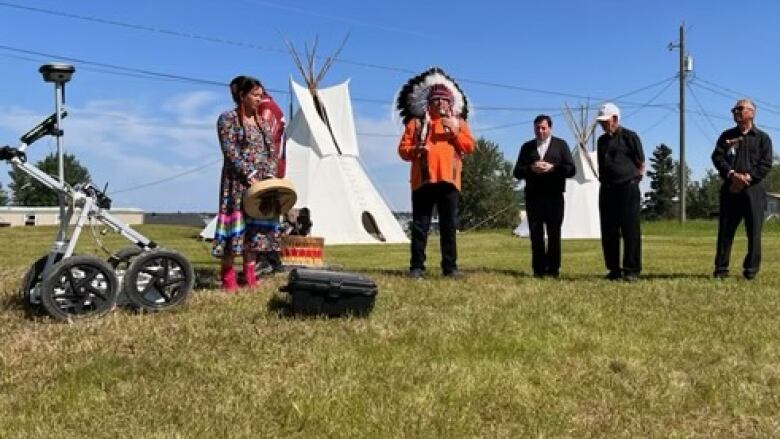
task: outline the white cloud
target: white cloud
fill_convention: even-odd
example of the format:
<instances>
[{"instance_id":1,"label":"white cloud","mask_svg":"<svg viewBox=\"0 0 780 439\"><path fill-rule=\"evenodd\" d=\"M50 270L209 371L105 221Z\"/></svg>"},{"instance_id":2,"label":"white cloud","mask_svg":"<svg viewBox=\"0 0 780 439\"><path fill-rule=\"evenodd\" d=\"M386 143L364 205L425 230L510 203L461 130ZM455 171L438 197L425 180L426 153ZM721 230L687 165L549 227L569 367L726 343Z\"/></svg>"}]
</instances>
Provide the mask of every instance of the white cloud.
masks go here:
<instances>
[{"instance_id":1,"label":"white cloud","mask_svg":"<svg viewBox=\"0 0 780 439\"><path fill-rule=\"evenodd\" d=\"M182 95L174 96L162 105L162 109L167 112L177 115L177 120L182 122L197 123L207 122L208 123L213 123L212 117L225 109L215 108L218 104L223 102L221 94L209 91L200 91ZM204 120L204 115L211 117L207 120Z\"/></svg>"},{"instance_id":2,"label":"white cloud","mask_svg":"<svg viewBox=\"0 0 780 439\"><path fill-rule=\"evenodd\" d=\"M217 108L219 95L209 92L196 92L163 98L154 109L134 101L96 100L68 107L69 117L63 122L65 150L74 154L89 170L94 182L100 186L109 183L109 193L116 207L139 207L149 211L216 211L221 160L215 128L216 116L227 108ZM394 210L410 210L409 165L397 156L397 146L401 131L400 123L391 119L358 118L356 122L362 161L369 176ZM15 107L0 107L0 136L16 138L48 115L30 109ZM53 138L41 140L27 150L32 162L55 150ZM7 172L1 172L0 181L7 185ZM144 186L150 183L170 178L166 183ZM190 174L186 171L202 168Z\"/></svg>"},{"instance_id":3,"label":"white cloud","mask_svg":"<svg viewBox=\"0 0 780 439\"><path fill-rule=\"evenodd\" d=\"M144 108L133 102L115 101L91 101L79 106L69 106L69 117L63 122L65 151L72 153L88 168L95 183L102 185L109 181L109 197L113 190L133 188L158 180L162 180L221 159L215 129L215 121L219 110L211 108L217 97L214 93L197 92L172 97L161 102L159 108ZM220 164L213 164L194 173L176 178L167 183L141 188L116 195L114 205L160 211L193 210L216 210ZM14 107L0 109L0 130L21 134L44 117L31 110ZM47 148L45 139L27 149L30 160L35 162L54 149L54 141L49 137Z\"/></svg>"}]
</instances>

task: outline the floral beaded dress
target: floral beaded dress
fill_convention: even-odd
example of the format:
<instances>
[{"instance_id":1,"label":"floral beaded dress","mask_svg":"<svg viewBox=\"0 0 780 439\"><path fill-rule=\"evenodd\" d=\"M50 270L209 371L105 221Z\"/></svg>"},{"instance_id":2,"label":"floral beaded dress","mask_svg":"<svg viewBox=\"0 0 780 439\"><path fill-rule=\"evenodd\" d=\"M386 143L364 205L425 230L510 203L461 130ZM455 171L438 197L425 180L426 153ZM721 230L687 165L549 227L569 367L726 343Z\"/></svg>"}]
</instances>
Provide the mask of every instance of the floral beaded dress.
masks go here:
<instances>
[{"instance_id":1,"label":"floral beaded dress","mask_svg":"<svg viewBox=\"0 0 780 439\"><path fill-rule=\"evenodd\" d=\"M253 252L280 251L281 241L281 227L278 219L258 219L247 216L242 209L242 196L249 185L247 180L253 176L257 180L276 175L277 159L274 152L273 141L264 122L258 120L260 129L253 125L244 128L237 109L220 114L217 124L218 135L224 159L221 177L219 208L212 252L214 257L221 257L227 254L239 255L246 251Z\"/></svg>"}]
</instances>

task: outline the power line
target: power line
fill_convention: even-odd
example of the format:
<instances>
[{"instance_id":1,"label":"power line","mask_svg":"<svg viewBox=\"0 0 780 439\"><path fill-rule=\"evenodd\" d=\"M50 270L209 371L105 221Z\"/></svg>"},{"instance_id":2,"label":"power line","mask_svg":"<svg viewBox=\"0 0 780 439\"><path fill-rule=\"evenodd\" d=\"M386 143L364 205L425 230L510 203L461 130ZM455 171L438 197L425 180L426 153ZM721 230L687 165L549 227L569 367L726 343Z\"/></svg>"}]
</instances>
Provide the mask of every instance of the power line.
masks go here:
<instances>
[{"instance_id":1,"label":"power line","mask_svg":"<svg viewBox=\"0 0 780 439\"><path fill-rule=\"evenodd\" d=\"M219 158L218 160L210 162L200 166L184 171L180 173L157 180L147 183L130 187L115 191L111 192L112 195L129 192L156 185L164 183L175 179L198 171L217 164L223 161Z\"/></svg>"},{"instance_id":2,"label":"power line","mask_svg":"<svg viewBox=\"0 0 780 439\"><path fill-rule=\"evenodd\" d=\"M0 50L37 56L49 59L53 58L75 63L86 65L86 70L113 75L145 79L152 79L213 86L226 87L227 83L219 81L205 79L176 74L160 72L121 65L112 64L67 56L13 47L5 45L0 45ZM474 108L483 111L534 111L531 107L505 107L489 105L483 106L474 106ZM624 106L645 108L650 107L666 107L671 104L663 104L651 105L647 103L621 102L615 99L604 99L619 102ZM387 105L392 103L382 99L353 97L353 101ZM670 80L669 78L620 95L627 96L647 89ZM266 87L268 91L278 94L289 95L289 90ZM33 58L4 54L0 54L2 56L36 62ZM550 107L540 107L536 111L549 111Z\"/></svg>"},{"instance_id":3,"label":"power line","mask_svg":"<svg viewBox=\"0 0 780 439\"><path fill-rule=\"evenodd\" d=\"M629 118L636 114L643 109L649 106L656 99L661 95L670 87L674 80L674 78L669 78L666 83L666 86L662 88L659 92L654 95L644 104L640 106L626 116L623 116L623 120Z\"/></svg>"},{"instance_id":4,"label":"power line","mask_svg":"<svg viewBox=\"0 0 780 439\"><path fill-rule=\"evenodd\" d=\"M714 145L715 143L713 139L701 126L696 118L692 118L691 120L693 120L694 124L702 136L703 136L708 140L710 144Z\"/></svg>"},{"instance_id":5,"label":"power line","mask_svg":"<svg viewBox=\"0 0 780 439\"><path fill-rule=\"evenodd\" d=\"M0 6L55 16L119 27L135 30L158 33L170 36L200 40L215 43L271 52L287 53L287 51L281 49L250 43L231 40L217 37L207 36L195 33L178 31L138 24L129 23L92 16L83 15L48 9L21 5L4 1L0 1Z\"/></svg>"},{"instance_id":6,"label":"power line","mask_svg":"<svg viewBox=\"0 0 780 439\"><path fill-rule=\"evenodd\" d=\"M162 73L149 70L93 61L77 58L59 55L24 49L16 48L4 45L0 45L0 49L13 52L59 59L71 62L106 68L119 71L117 74L122 74L122 71L129 71L138 74L151 77L158 77L190 83L195 83L223 87L228 85L226 83L196 78L175 74Z\"/></svg>"},{"instance_id":7,"label":"power line","mask_svg":"<svg viewBox=\"0 0 780 439\"><path fill-rule=\"evenodd\" d=\"M363 20L358 20L330 14L326 14L315 12L309 9L271 2L258 0L242 0L246 3L284 10L325 19L344 22L353 25L383 30L410 35L418 37L435 38L443 39L443 36L432 34L428 34L418 31L391 26L382 25L375 23L368 23Z\"/></svg>"},{"instance_id":8,"label":"power line","mask_svg":"<svg viewBox=\"0 0 780 439\"><path fill-rule=\"evenodd\" d=\"M146 79L162 79L172 81L181 81L189 83L200 83L208 85L214 85L225 86L226 84L219 82L165 73L161 73L143 69L137 69L130 67L104 63L57 55L0 45L0 49L39 56L52 57L89 65L104 66L109 69L118 69L122 71L107 70L93 67L92 70L102 73L136 77ZM624 106L637 106L636 111L632 112L628 117L645 108L653 107L662 108L668 108L670 104L653 104L651 103L667 89L673 78L667 79L653 83L618 96L629 96L667 82L667 86L645 103L625 103ZM506 110L519 111L549 111L553 107L541 107L536 109L529 107L497 107L486 106L477 108L484 111L502 111ZM494 131L529 124L532 120L524 121L492 126L473 130L477 132L483 132ZM357 132L359 136L376 137L396 137L400 134L393 133ZM353 100L385 104L384 100L361 98L353 98ZM0 56L23 59L29 61L36 61L30 58L4 54L0 54ZM278 93L289 94L289 91L268 88L268 90ZM137 122L131 122L140 125L154 125L149 123ZM557 112L550 115L554 117L560 116L562 112ZM128 73L128 71L134 71L139 73Z\"/></svg>"},{"instance_id":9,"label":"power line","mask_svg":"<svg viewBox=\"0 0 780 439\"><path fill-rule=\"evenodd\" d=\"M738 93L729 89L718 89L704 84L708 83L698 78L692 82L692 84L702 89L710 92L719 96L731 99L739 99L743 98L748 95ZM771 113L776 114L780 114L780 110L775 110L773 105L756 99L754 98L750 98L753 100L764 105L763 109Z\"/></svg>"},{"instance_id":10,"label":"power line","mask_svg":"<svg viewBox=\"0 0 780 439\"><path fill-rule=\"evenodd\" d=\"M651 131L662 123L671 115L676 113L675 111L671 110L667 110L667 112L659 119L655 122L649 126L645 128L640 131L641 134L646 134L646 133Z\"/></svg>"},{"instance_id":11,"label":"power line","mask_svg":"<svg viewBox=\"0 0 780 439\"><path fill-rule=\"evenodd\" d=\"M746 96L750 96L749 94L743 93L732 89L725 86L719 85L710 81L697 77L696 80L702 82L711 86L717 88L721 89L733 94L732 98L740 98ZM771 107L775 109L774 113L780 114L780 106L771 103L767 101L761 100L757 98L751 97L752 100L763 105Z\"/></svg>"},{"instance_id":12,"label":"power line","mask_svg":"<svg viewBox=\"0 0 780 439\"><path fill-rule=\"evenodd\" d=\"M715 133L719 132L717 128L710 117L705 111L701 103L693 89L690 84L686 84L688 90L699 108L713 130Z\"/></svg>"},{"instance_id":13,"label":"power line","mask_svg":"<svg viewBox=\"0 0 780 439\"><path fill-rule=\"evenodd\" d=\"M130 23L90 16L76 14L44 8L25 6L0 0L0 6L44 14L114 26L140 31L160 33L165 35L211 42L219 44L223 44L250 49L280 53L287 53L287 51L277 48L193 33L173 30L138 24ZM525 92L582 99L608 100L602 97L581 95L579 94L542 89L467 78L456 78L459 82ZM414 74L418 71L394 66L389 66L372 63L336 58L336 62L370 68L390 71L407 74ZM637 93L666 81L666 79L629 92L612 99L617 100ZM182 77L186 80L192 80L193 78Z\"/></svg>"},{"instance_id":14,"label":"power line","mask_svg":"<svg viewBox=\"0 0 780 439\"><path fill-rule=\"evenodd\" d=\"M702 115L706 115L713 118L723 120L732 121L734 119L709 112L707 112L702 110L701 113ZM722 96L726 96L722 93L717 91L696 82L694 82L691 84L705 90ZM765 129L773 131L780 132L780 127L756 123L754 122L756 126L760 127L761 129ZM766 110L770 112L775 113L769 109ZM688 113L688 111L685 112Z\"/></svg>"}]
</instances>

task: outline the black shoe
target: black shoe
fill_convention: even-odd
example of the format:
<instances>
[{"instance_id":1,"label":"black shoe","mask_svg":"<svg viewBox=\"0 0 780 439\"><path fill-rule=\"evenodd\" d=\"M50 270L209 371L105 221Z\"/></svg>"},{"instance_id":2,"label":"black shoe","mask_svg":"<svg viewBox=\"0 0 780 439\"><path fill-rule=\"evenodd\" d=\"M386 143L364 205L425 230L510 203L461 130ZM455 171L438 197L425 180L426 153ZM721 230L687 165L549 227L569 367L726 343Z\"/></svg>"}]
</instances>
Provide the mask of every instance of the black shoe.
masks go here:
<instances>
[{"instance_id":1,"label":"black shoe","mask_svg":"<svg viewBox=\"0 0 780 439\"><path fill-rule=\"evenodd\" d=\"M624 274L622 279L626 282L636 282L640 279L639 278L638 274L634 273L628 273Z\"/></svg>"},{"instance_id":2,"label":"black shoe","mask_svg":"<svg viewBox=\"0 0 780 439\"><path fill-rule=\"evenodd\" d=\"M455 279L461 279L465 278L465 275L460 271L456 269L451 271L445 272L443 274L444 277Z\"/></svg>"},{"instance_id":3,"label":"black shoe","mask_svg":"<svg viewBox=\"0 0 780 439\"><path fill-rule=\"evenodd\" d=\"M747 280L754 280L756 277L757 273L755 272L750 272L746 271L744 272L743 273L743 277Z\"/></svg>"},{"instance_id":4,"label":"black shoe","mask_svg":"<svg viewBox=\"0 0 780 439\"><path fill-rule=\"evenodd\" d=\"M728 272L724 271L714 271L712 275L714 279L720 279L718 280L726 279L728 276Z\"/></svg>"},{"instance_id":5,"label":"black shoe","mask_svg":"<svg viewBox=\"0 0 780 439\"><path fill-rule=\"evenodd\" d=\"M411 269L408 274L408 277L412 279L423 279L424 277L424 271L421 269Z\"/></svg>"},{"instance_id":6,"label":"black shoe","mask_svg":"<svg viewBox=\"0 0 780 439\"><path fill-rule=\"evenodd\" d=\"M533 277L539 279L544 278L545 274L543 273L534 272Z\"/></svg>"},{"instance_id":7,"label":"black shoe","mask_svg":"<svg viewBox=\"0 0 780 439\"><path fill-rule=\"evenodd\" d=\"M605 277L606 280L614 281L619 280L622 278L622 273L618 271L610 271Z\"/></svg>"}]
</instances>

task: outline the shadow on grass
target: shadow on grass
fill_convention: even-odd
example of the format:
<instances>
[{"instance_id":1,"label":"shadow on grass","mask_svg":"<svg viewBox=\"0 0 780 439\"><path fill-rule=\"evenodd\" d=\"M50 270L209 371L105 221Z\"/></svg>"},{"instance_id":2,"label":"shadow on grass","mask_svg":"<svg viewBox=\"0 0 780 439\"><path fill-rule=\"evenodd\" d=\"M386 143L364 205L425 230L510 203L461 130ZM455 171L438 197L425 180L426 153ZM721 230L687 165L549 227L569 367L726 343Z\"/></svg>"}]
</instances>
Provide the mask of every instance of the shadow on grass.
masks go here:
<instances>
[{"instance_id":1,"label":"shadow on grass","mask_svg":"<svg viewBox=\"0 0 780 439\"><path fill-rule=\"evenodd\" d=\"M711 275L707 273L649 273L640 276L640 280L668 280L687 279L691 280L712 279Z\"/></svg>"},{"instance_id":2,"label":"shadow on grass","mask_svg":"<svg viewBox=\"0 0 780 439\"><path fill-rule=\"evenodd\" d=\"M268 312L275 315L280 318L288 318L293 316L290 303L278 294L274 294L268 302L266 306Z\"/></svg>"},{"instance_id":3,"label":"shadow on grass","mask_svg":"<svg viewBox=\"0 0 780 439\"><path fill-rule=\"evenodd\" d=\"M480 274L497 274L515 277L530 277L530 275L520 270L500 269L495 269L476 267L478 268L458 269L466 276ZM372 268L365 268L367 269L349 270L360 273L370 273L395 277L400 277L407 278L409 274L409 269L394 269ZM445 278L441 272L437 269L430 270L426 270L426 277L435 278Z\"/></svg>"},{"instance_id":4,"label":"shadow on grass","mask_svg":"<svg viewBox=\"0 0 780 439\"><path fill-rule=\"evenodd\" d=\"M211 268L200 267L196 267L194 270L195 276L194 289L198 290L201 289L216 289L220 287L217 279L218 275L215 269Z\"/></svg>"},{"instance_id":5,"label":"shadow on grass","mask_svg":"<svg viewBox=\"0 0 780 439\"><path fill-rule=\"evenodd\" d=\"M647 274L641 274L636 282L647 282L659 280L702 280L711 279L711 276L703 273L649 273ZM622 279L608 279L605 274L600 273L584 274L570 274L562 273L558 279L546 278L552 281L572 282L583 281L595 281L614 282L619 283L625 281Z\"/></svg>"},{"instance_id":6,"label":"shadow on grass","mask_svg":"<svg viewBox=\"0 0 780 439\"><path fill-rule=\"evenodd\" d=\"M514 278L526 278L541 281L555 281L566 282L607 280L604 272L598 272L582 274L569 274L564 272L557 278L552 277L536 278L531 272L518 269L499 269L487 267L471 267L459 270L468 278L469 276L482 274L506 276ZM707 273L648 273L639 275L639 281L668 280L694 280L711 279L711 275ZM405 269L396 269L368 268L353 271L368 274L373 274L407 278L409 272ZM437 271L428 270L426 273L426 278L431 279L441 278L447 280Z\"/></svg>"},{"instance_id":7,"label":"shadow on grass","mask_svg":"<svg viewBox=\"0 0 780 439\"><path fill-rule=\"evenodd\" d=\"M363 319L368 317L373 310L373 305L366 311L346 311L342 313L335 314L319 313L313 313L310 311L302 311L298 312L294 311L291 301L292 300L286 293L276 293L271 297L266 306L268 313L274 315L278 318L300 320L319 320L323 319L327 320L350 319Z\"/></svg>"}]
</instances>

